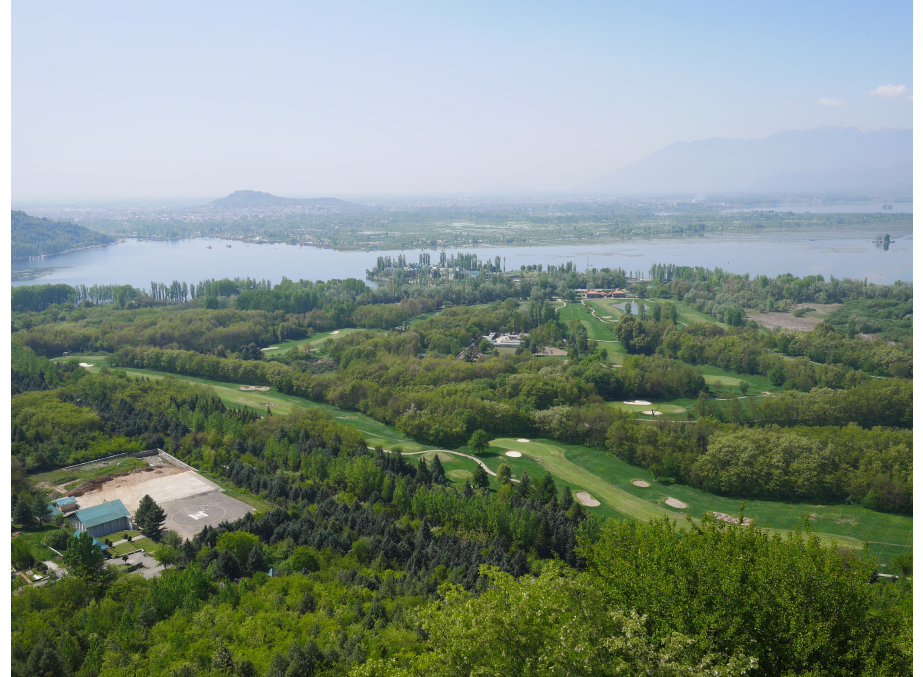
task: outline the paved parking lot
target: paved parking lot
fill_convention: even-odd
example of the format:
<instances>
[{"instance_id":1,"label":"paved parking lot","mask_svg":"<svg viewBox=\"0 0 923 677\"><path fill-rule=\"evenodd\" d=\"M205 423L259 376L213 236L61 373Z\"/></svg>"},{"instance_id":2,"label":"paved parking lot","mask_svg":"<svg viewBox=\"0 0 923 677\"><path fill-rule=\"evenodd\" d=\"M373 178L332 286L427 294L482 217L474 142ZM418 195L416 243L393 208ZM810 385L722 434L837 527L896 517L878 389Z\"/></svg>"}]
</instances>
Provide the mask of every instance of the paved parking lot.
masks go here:
<instances>
[{"instance_id":1,"label":"paved parking lot","mask_svg":"<svg viewBox=\"0 0 923 677\"><path fill-rule=\"evenodd\" d=\"M223 521L232 522L253 511L251 506L228 496L218 491L205 493L160 504L167 514L165 528L175 530L185 538L191 538L202 530L205 525L214 526Z\"/></svg>"}]
</instances>

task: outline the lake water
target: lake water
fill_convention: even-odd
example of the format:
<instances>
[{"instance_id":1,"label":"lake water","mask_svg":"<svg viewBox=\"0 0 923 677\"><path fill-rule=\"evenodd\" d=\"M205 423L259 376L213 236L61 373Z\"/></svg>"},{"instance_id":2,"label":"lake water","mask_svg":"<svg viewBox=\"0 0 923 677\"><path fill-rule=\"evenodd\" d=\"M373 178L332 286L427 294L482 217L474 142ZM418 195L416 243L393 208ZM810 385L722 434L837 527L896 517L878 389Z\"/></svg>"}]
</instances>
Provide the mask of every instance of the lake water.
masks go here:
<instances>
[{"instance_id":1,"label":"lake water","mask_svg":"<svg viewBox=\"0 0 923 677\"><path fill-rule=\"evenodd\" d=\"M615 303L611 304L613 307L618 308L624 311L627 305L631 307L631 314L637 317L640 313L641 304L634 302L623 302L621 303Z\"/></svg>"},{"instance_id":2,"label":"lake water","mask_svg":"<svg viewBox=\"0 0 923 677\"><path fill-rule=\"evenodd\" d=\"M762 206L723 210L726 214L738 211L766 211L819 214L846 213L869 213L892 214L904 213L913 214L913 202L894 202L888 203L880 201L868 201L866 202L826 203L783 203L762 205ZM893 208L886 210L881 208L887 203Z\"/></svg>"},{"instance_id":3,"label":"lake water","mask_svg":"<svg viewBox=\"0 0 923 677\"><path fill-rule=\"evenodd\" d=\"M645 273L656 263L723 268L727 272L774 275L789 273L799 276L814 274L889 284L897 280L912 281L912 225L888 226L891 242L888 252L876 247L874 239L883 229L850 228L844 231L804 229L779 231L769 230L730 231L697 235L639 238L606 243L594 241L548 246L446 250L450 255L454 252L477 253L480 259L499 257L509 271L530 264L559 265L571 260L579 269L609 267ZM248 277L279 282L282 278L320 280L352 277L364 280L366 271L374 266L379 255L393 252L346 252L288 245L258 245L207 239L195 239L169 242L129 241L119 244L36 260L12 262L13 286L50 283L79 284L127 284L147 289L152 281L169 283L175 280L195 282L211 278ZM404 250L408 260L415 261L420 250ZM439 253L428 249L435 260Z\"/></svg>"}]
</instances>

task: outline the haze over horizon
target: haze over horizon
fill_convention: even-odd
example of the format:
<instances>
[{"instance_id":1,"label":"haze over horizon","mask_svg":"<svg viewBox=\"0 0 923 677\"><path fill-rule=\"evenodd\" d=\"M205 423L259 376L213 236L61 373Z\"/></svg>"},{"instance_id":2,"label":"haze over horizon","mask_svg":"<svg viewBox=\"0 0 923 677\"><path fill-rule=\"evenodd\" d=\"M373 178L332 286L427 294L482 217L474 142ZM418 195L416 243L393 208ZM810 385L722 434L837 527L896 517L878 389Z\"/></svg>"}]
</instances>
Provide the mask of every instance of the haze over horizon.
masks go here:
<instances>
[{"instance_id":1,"label":"haze over horizon","mask_svg":"<svg viewBox=\"0 0 923 677\"><path fill-rule=\"evenodd\" d=\"M713 139L762 139L780 131L813 129L819 126L912 129L912 4L782 3L766 6L660 4L617 8L589 3L556 8L523 4L442 9L427 4L392 6L353 4L317 8L286 2L264 7L239 3L161 4L150 7L53 3L17 3L12 9L12 201L215 199L244 188L286 197L562 193L597 180L675 143Z\"/></svg>"}]
</instances>

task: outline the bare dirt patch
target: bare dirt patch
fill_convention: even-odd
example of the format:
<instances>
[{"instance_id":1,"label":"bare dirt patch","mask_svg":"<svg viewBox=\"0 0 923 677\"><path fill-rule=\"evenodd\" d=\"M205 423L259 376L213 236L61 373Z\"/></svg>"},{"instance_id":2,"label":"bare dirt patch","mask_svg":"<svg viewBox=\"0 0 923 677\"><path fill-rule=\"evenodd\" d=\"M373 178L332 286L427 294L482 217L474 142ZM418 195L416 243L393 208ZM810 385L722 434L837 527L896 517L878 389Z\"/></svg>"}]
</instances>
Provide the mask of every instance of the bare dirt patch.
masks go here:
<instances>
[{"instance_id":1,"label":"bare dirt patch","mask_svg":"<svg viewBox=\"0 0 923 677\"><path fill-rule=\"evenodd\" d=\"M842 304L797 304L792 306L792 310L803 309L814 309L815 312L806 313L803 317L795 317L790 313L775 312L771 313L747 313L747 319L751 319L761 326L768 328L778 327L789 330L809 332L829 314L839 308Z\"/></svg>"},{"instance_id":2,"label":"bare dirt patch","mask_svg":"<svg viewBox=\"0 0 923 677\"><path fill-rule=\"evenodd\" d=\"M631 483L637 487L646 488L650 487L649 483L643 480L632 480Z\"/></svg>"},{"instance_id":3,"label":"bare dirt patch","mask_svg":"<svg viewBox=\"0 0 923 677\"><path fill-rule=\"evenodd\" d=\"M239 389L241 391L255 391L268 392L271 388L264 386L240 386Z\"/></svg>"},{"instance_id":4,"label":"bare dirt patch","mask_svg":"<svg viewBox=\"0 0 923 677\"><path fill-rule=\"evenodd\" d=\"M575 496L580 503L585 506L590 507L596 507L600 505L600 502L592 497L588 492L582 491L580 492L576 492Z\"/></svg>"},{"instance_id":5,"label":"bare dirt patch","mask_svg":"<svg viewBox=\"0 0 923 677\"><path fill-rule=\"evenodd\" d=\"M742 523L739 517L735 517L724 513L716 512L710 513L716 518L723 521L733 524L738 524L740 523L746 526L750 525L753 521L749 518L744 517Z\"/></svg>"},{"instance_id":6,"label":"bare dirt patch","mask_svg":"<svg viewBox=\"0 0 923 677\"><path fill-rule=\"evenodd\" d=\"M671 497L665 498L665 503L670 506L679 509L684 509L688 508L688 505L678 500Z\"/></svg>"},{"instance_id":7,"label":"bare dirt patch","mask_svg":"<svg viewBox=\"0 0 923 677\"><path fill-rule=\"evenodd\" d=\"M196 473L171 466L163 466L149 471L145 469L122 476L111 476L99 479L107 481L97 484L93 490L82 493L78 499L78 503L81 509L118 499L133 513L144 495L149 495L159 504L206 493L218 489L216 485L203 478Z\"/></svg>"},{"instance_id":8,"label":"bare dirt patch","mask_svg":"<svg viewBox=\"0 0 923 677\"><path fill-rule=\"evenodd\" d=\"M566 356L567 352L561 349L552 347L546 347L545 349L535 354L538 356Z\"/></svg>"},{"instance_id":9,"label":"bare dirt patch","mask_svg":"<svg viewBox=\"0 0 923 677\"><path fill-rule=\"evenodd\" d=\"M152 466L146 467L91 479L79 485L69 494L74 497L81 497L85 494L101 490L102 487L109 482L122 480L130 476L142 473L149 473L156 472ZM178 467L173 469L179 471Z\"/></svg>"},{"instance_id":10,"label":"bare dirt patch","mask_svg":"<svg viewBox=\"0 0 923 677\"><path fill-rule=\"evenodd\" d=\"M277 407L280 405L273 403L261 403L260 402L261 406L272 407Z\"/></svg>"}]
</instances>

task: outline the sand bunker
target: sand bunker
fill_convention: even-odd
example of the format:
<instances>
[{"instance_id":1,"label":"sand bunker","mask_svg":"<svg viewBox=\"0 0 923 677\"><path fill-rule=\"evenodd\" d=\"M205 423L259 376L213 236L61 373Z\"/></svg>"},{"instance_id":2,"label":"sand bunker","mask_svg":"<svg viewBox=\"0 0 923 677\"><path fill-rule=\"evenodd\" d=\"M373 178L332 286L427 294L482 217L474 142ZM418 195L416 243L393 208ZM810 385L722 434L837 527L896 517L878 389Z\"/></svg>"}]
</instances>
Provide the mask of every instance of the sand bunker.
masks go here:
<instances>
[{"instance_id":1,"label":"sand bunker","mask_svg":"<svg viewBox=\"0 0 923 677\"><path fill-rule=\"evenodd\" d=\"M258 391L265 392L269 391L270 387L260 386L240 386L239 389L241 391Z\"/></svg>"},{"instance_id":2,"label":"sand bunker","mask_svg":"<svg viewBox=\"0 0 923 677\"><path fill-rule=\"evenodd\" d=\"M650 484L648 482L641 480L632 480L631 483L637 487L646 488L650 487Z\"/></svg>"},{"instance_id":3,"label":"sand bunker","mask_svg":"<svg viewBox=\"0 0 923 677\"><path fill-rule=\"evenodd\" d=\"M688 505L678 500L671 497L668 497L665 501L666 504L672 507L680 509L684 509L688 507Z\"/></svg>"},{"instance_id":4,"label":"sand bunker","mask_svg":"<svg viewBox=\"0 0 923 677\"><path fill-rule=\"evenodd\" d=\"M78 364L80 365L78 366L86 368L92 367L95 365L83 362Z\"/></svg>"},{"instance_id":5,"label":"sand bunker","mask_svg":"<svg viewBox=\"0 0 923 677\"><path fill-rule=\"evenodd\" d=\"M261 351L266 351L277 350L278 348L278 346L271 346L273 347L262 348Z\"/></svg>"},{"instance_id":6,"label":"sand bunker","mask_svg":"<svg viewBox=\"0 0 923 677\"><path fill-rule=\"evenodd\" d=\"M600 505L599 501L594 499L590 494L584 491L576 492L575 496L580 503L585 506L590 507L595 507Z\"/></svg>"},{"instance_id":7,"label":"sand bunker","mask_svg":"<svg viewBox=\"0 0 923 677\"><path fill-rule=\"evenodd\" d=\"M641 413L654 416L658 415L662 415L663 412L662 412L655 410L645 410L641 412Z\"/></svg>"},{"instance_id":8,"label":"sand bunker","mask_svg":"<svg viewBox=\"0 0 923 677\"><path fill-rule=\"evenodd\" d=\"M514 458L518 458L522 456L521 452L515 451L507 451L505 454L506 456Z\"/></svg>"},{"instance_id":9,"label":"sand bunker","mask_svg":"<svg viewBox=\"0 0 923 677\"><path fill-rule=\"evenodd\" d=\"M631 405L644 405L648 406L652 405L652 403L647 401L640 400L636 400L634 401L629 401L623 402L624 404Z\"/></svg>"},{"instance_id":10,"label":"sand bunker","mask_svg":"<svg viewBox=\"0 0 923 677\"><path fill-rule=\"evenodd\" d=\"M272 403L259 403L263 406L270 407L276 407L280 405L273 403Z\"/></svg>"},{"instance_id":11,"label":"sand bunker","mask_svg":"<svg viewBox=\"0 0 923 677\"><path fill-rule=\"evenodd\" d=\"M331 335L335 335L340 333L339 330L338 330L331 332Z\"/></svg>"},{"instance_id":12,"label":"sand bunker","mask_svg":"<svg viewBox=\"0 0 923 677\"><path fill-rule=\"evenodd\" d=\"M710 513L717 519L733 524L741 523L739 517L734 517L725 513L715 512ZM744 517L742 523L745 527L752 523L752 519Z\"/></svg>"},{"instance_id":13,"label":"sand bunker","mask_svg":"<svg viewBox=\"0 0 923 677\"><path fill-rule=\"evenodd\" d=\"M515 440L520 443L528 443L531 441L527 439L520 438L520 439Z\"/></svg>"}]
</instances>

